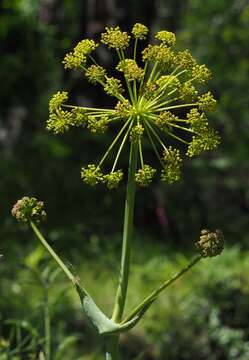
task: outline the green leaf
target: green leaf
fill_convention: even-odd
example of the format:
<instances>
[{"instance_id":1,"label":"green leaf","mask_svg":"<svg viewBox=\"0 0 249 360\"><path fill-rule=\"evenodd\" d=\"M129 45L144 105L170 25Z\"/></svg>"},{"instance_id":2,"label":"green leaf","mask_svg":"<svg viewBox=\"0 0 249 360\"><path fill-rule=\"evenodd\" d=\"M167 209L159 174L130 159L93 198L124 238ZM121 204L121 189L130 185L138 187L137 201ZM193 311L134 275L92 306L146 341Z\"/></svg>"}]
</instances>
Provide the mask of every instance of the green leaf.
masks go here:
<instances>
[{"instance_id":1,"label":"green leaf","mask_svg":"<svg viewBox=\"0 0 249 360\"><path fill-rule=\"evenodd\" d=\"M112 320L107 317L99 308L89 294L88 295L84 289L82 289L82 288L78 282L77 281L75 285L78 293L80 297L82 305L86 315L90 321L97 330L99 334L111 334L115 333L119 331L119 325L117 324Z\"/></svg>"}]
</instances>

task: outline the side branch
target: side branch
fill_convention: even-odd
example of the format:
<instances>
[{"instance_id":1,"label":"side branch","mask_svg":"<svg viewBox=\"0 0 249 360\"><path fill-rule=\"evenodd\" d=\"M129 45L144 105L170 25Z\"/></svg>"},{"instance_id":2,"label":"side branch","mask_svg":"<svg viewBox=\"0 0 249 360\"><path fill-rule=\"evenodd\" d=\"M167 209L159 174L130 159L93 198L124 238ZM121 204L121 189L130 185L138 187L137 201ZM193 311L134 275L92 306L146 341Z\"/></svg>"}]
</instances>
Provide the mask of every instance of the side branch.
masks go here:
<instances>
[{"instance_id":1,"label":"side branch","mask_svg":"<svg viewBox=\"0 0 249 360\"><path fill-rule=\"evenodd\" d=\"M179 278L192 268L196 263L200 261L202 257L200 255L196 257L189 263L189 264L177 273L170 279L166 281L162 284L148 296L124 319L123 322L124 323L128 321L141 312L146 307L148 308L154 301L158 297L160 293L173 283Z\"/></svg>"}]
</instances>

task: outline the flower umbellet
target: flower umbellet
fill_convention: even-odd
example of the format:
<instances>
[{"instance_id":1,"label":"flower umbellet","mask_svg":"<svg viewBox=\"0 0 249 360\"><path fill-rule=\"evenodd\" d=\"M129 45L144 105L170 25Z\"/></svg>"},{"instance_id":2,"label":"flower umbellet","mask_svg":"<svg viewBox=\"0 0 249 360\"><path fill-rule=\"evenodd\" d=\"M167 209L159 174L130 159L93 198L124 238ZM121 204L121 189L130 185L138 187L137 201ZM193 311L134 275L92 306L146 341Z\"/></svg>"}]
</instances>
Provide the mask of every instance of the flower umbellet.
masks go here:
<instances>
[{"instance_id":1,"label":"flower umbellet","mask_svg":"<svg viewBox=\"0 0 249 360\"><path fill-rule=\"evenodd\" d=\"M146 38L149 30L145 25L136 23L129 34L118 27L108 27L101 35L100 44L88 39L81 40L72 51L66 55L63 61L65 68L76 69L82 72L91 84L100 85L105 93L117 100L116 106L112 109L91 108L83 106L68 105L68 93L64 91L56 93L50 101L47 129L57 134L61 134L73 127L84 127L94 134L104 133L111 126L115 126L117 130L115 137L102 157L94 164L84 166L81 172L82 178L87 184L94 185L104 183L111 189L117 187L123 176L123 170L117 169L119 158L126 145L132 142L138 146L139 163L135 176L136 183L141 186L146 186L150 184L156 173L161 174L161 180L171 184L180 179L183 160L184 156L196 156L207 150L211 150L217 147L220 141L219 134L208 124L208 113L216 109L216 100L210 91L202 93L202 87L211 77L211 71L203 64L199 64L191 54L189 50L176 51L174 47L176 40L175 34L165 30L155 33L153 44L149 44L138 55L137 46L138 42ZM117 62L115 66L117 77L110 76L107 70L97 63L92 54L99 46L106 46L117 55ZM145 142L149 142L158 160L159 168L156 172L153 165L148 164L143 152L143 146ZM105 160L113 151L117 151L113 165L110 169L106 168ZM133 58L126 57L127 48L133 46Z\"/></svg>"},{"instance_id":2,"label":"flower umbellet","mask_svg":"<svg viewBox=\"0 0 249 360\"><path fill-rule=\"evenodd\" d=\"M33 221L37 223L41 223L40 222L45 220L46 218L46 213L44 208L44 204L42 201L38 201L35 197L31 197L24 196L23 198L17 201L17 202L12 209L12 214L18 221L25 222Z\"/></svg>"},{"instance_id":3,"label":"flower umbellet","mask_svg":"<svg viewBox=\"0 0 249 360\"><path fill-rule=\"evenodd\" d=\"M87 107L68 103L69 95L66 91L59 91L51 99L49 105L49 117L47 121L47 129L55 134L63 134L71 128L78 127L90 132L94 135L100 136L111 128L116 130L114 138L98 160L85 165L81 170L81 179L89 185L105 184L108 189L116 189L127 173L119 167L120 157L125 147L129 146L129 160L125 204L123 235L119 277L112 315L109 319L100 309L78 278L74 276L70 270L42 235L35 223L45 217L43 203L34 198L25 197L17 202L11 213L19 220L29 222L35 234L74 286L79 295L85 313L105 343L107 360L118 360L118 334L134 327L162 292L203 258L219 255L224 245L222 234L219 230L213 231L203 230L196 246L200 254L195 257L181 270L172 277L164 282L136 306L128 315L124 316L129 278L130 258L133 236L134 209L136 186L147 187L157 175L165 183L172 184L181 178L184 156L192 157L217 147L220 141L218 133L209 125L208 114L216 109L217 102L210 91L202 93L202 86L206 84L211 77L211 71L203 64L199 64L188 50L176 51L174 47L176 40L175 34L164 29L155 34L153 43L148 45L138 54L138 43L145 40L149 31L145 25L137 23L133 27L130 34L117 27L106 28L100 39L100 45L93 40L83 39L63 60L64 67L82 72L91 85L100 85L104 92L115 100L114 108ZM99 46L105 46L116 55L115 76L96 62L93 53ZM155 162L150 164L143 149L145 143L149 143L155 155ZM112 166L108 169L106 161L107 157L114 158Z\"/></svg>"}]
</instances>

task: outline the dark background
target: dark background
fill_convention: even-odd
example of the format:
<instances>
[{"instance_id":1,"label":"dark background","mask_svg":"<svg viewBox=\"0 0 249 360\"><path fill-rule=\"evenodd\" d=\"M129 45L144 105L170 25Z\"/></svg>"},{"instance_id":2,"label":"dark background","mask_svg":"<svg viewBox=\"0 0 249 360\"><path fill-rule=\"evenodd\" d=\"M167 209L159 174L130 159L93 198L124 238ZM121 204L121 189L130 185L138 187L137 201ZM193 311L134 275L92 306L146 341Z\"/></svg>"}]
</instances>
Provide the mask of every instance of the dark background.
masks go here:
<instances>
[{"instance_id":1,"label":"dark background","mask_svg":"<svg viewBox=\"0 0 249 360\"><path fill-rule=\"evenodd\" d=\"M150 27L152 33L162 28L176 32L179 48L189 48L201 63L207 63L214 75L210 85L219 102L218 111L210 117L222 138L221 146L216 150L199 158L185 161L182 181L172 186L166 186L158 182L147 189L138 190L136 202L136 231L138 253L144 248L147 264L153 247L159 249L157 256L162 252L175 259L175 254L191 255L194 251L193 244L202 228L221 228L225 235L227 250L222 270L225 275L228 267L236 267L236 292L229 281L222 282L222 296L217 296L215 284L207 295L203 289L203 298L218 299L217 309L220 325L225 333L214 340L207 331L203 336L207 349L203 356L197 345L190 346L189 353L185 348L189 343L196 344L195 336L205 325L197 323L196 327L188 317L192 330L190 338L184 332L184 311L180 312L178 323L170 312L165 315L167 324L162 324L158 333L153 330L153 314L146 329L139 332L140 345L136 345L138 334L127 340L124 346L131 350L131 359L141 354L141 359L191 359L245 359L249 358L248 328L242 321L249 313L248 291L249 283L241 280L246 270L248 246L249 168L249 117L248 102L249 48L248 44L249 22L249 6L247 0L189 0L147 1L90 0L86 1L24 0L0 1L0 174L0 252L4 254L0 267L4 283L0 285L2 297L0 301L2 322L2 337L7 339L9 329L4 322L7 318L28 318L28 308L20 307L20 296L8 288L13 280L21 283L26 275L20 267L36 249L33 238L25 227L23 231L10 216L11 207L17 199L25 195L35 196L45 201L49 220L44 228L54 246L71 262L80 264L79 254L86 254L92 267L105 266L109 269L117 264L120 254L120 236L122 228L123 205L125 192L124 184L116 191L107 191L103 188L90 188L82 183L80 176L81 165L95 161L104 150L103 142L108 143L112 135L96 137L77 129L63 136L54 136L45 130L45 125L48 114L48 101L52 94L59 90L68 90L73 99L97 106L110 106L109 100L103 93L87 83L80 73L64 70L61 62L65 54L83 38L88 37L98 38L106 25L118 25L129 32L135 22L141 22ZM82 328L79 323L68 325L66 314L72 312L69 304L66 311L61 304L63 310L56 315L62 325L64 335ZM155 341L165 327L169 330L170 336ZM105 66L112 66L111 54L104 53ZM198 302L192 306L202 317L203 312ZM210 309L205 318L211 325L209 316L214 307L210 299ZM171 353L163 348L168 346L176 349ZM232 352L233 348L242 348L240 354ZM163 214L166 221L161 223L159 214ZM151 344L155 344L156 350L149 351ZM180 339L178 344L173 341L176 335ZM40 265L40 259L34 262L38 269ZM100 266L101 257L108 259ZM233 271L227 278L235 279ZM188 292L194 290L190 281ZM228 298L232 301L223 308ZM150 273L157 270L151 265Z\"/></svg>"}]
</instances>

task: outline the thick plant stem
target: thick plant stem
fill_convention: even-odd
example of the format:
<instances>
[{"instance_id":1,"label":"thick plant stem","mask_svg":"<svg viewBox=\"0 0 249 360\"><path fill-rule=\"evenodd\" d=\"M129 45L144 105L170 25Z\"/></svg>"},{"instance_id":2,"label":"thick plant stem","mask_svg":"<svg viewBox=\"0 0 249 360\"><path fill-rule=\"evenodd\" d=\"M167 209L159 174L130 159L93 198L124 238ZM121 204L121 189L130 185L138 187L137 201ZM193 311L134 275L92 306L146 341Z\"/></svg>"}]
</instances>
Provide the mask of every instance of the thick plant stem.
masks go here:
<instances>
[{"instance_id":1,"label":"thick plant stem","mask_svg":"<svg viewBox=\"0 0 249 360\"><path fill-rule=\"evenodd\" d=\"M51 325L50 312L50 308L48 294L48 290L46 287L45 292L45 298L44 317L44 321L45 339L45 346L46 360L50 360L51 358Z\"/></svg>"},{"instance_id":2,"label":"thick plant stem","mask_svg":"<svg viewBox=\"0 0 249 360\"><path fill-rule=\"evenodd\" d=\"M118 346L119 336L117 335L111 335L106 339L105 346L105 360L117 360L119 359L118 352Z\"/></svg>"},{"instance_id":3,"label":"thick plant stem","mask_svg":"<svg viewBox=\"0 0 249 360\"><path fill-rule=\"evenodd\" d=\"M131 143L130 152L129 166L128 173L128 180L127 185L125 207L124 223L123 234L123 240L120 272L119 281L113 313L112 319L116 322L121 322L126 299L129 276L130 261L131 247L131 241L133 230L134 211L135 189L135 174L137 166L137 144Z\"/></svg>"}]
</instances>

